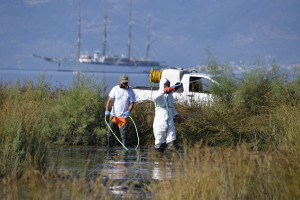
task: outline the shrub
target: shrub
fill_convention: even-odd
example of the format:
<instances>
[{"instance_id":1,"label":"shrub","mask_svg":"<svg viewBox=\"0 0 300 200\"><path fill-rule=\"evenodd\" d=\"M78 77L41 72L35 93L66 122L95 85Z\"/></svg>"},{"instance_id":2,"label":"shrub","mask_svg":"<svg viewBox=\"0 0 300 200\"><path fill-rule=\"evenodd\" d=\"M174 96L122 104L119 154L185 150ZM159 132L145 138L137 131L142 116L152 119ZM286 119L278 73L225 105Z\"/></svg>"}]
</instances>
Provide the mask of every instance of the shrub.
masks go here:
<instances>
[{"instance_id":1,"label":"shrub","mask_svg":"<svg viewBox=\"0 0 300 200\"><path fill-rule=\"evenodd\" d=\"M42 78L36 83L29 81L25 82L23 88L18 80L15 85L9 84L1 84L0 124L0 144L1 148L0 157L0 176L5 174L14 173L19 176L29 167L41 170L45 169L47 160L47 143L46 136L48 120L47 100L49 92L49 84L44 81L44 77L40 77Z\"/></svg>"},{"instance_id":2,"label":"shrub","mask_svg":"<svg viewBox=\"0 0 300 200\"><path fill-rule=\"evenodd\" d=\"M97 83L93 76L88 76L84 74L79 74L74 76L72 86L70 83L67 91L61 89L57 91L56 102L55 106L53 108L52 118L53 118L52 128L52 132L50 136L53 142L60 144L81 145L93 145L98 144L97 137L99 134L95 131L98 130L105 129L106 125L104 123L105 95L105 87L99 83Z\"/></svg>"}]
</instances>

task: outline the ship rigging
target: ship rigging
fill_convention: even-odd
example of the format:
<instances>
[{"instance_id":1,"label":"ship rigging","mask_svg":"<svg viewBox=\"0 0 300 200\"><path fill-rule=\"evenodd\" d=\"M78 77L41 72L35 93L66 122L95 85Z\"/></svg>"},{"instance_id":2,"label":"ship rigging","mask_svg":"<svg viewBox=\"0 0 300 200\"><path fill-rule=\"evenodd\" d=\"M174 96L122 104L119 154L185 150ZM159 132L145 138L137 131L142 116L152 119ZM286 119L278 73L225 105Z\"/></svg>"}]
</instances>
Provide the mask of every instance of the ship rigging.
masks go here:
<instances>
[{"instance_id":1,"label":"ship rigging","mask_svg":"<svg viewBox=\"0 0 300 200\"><path fill-rule=\"evenodd\" d=\"M148 28L146 46L146 56L141 58L137 58L131 57L131 47L132 25L132 0L130 0L129 13L129 27L127 47L127 57L119 56L109 56L106 54L107 40L107 32L108 14L107 10L108 4L108 0L105 0L104 11L104 24L103 33L102 52L102 56L98 50L94 52L93 56L86 54L82 53L80 47L81 49L81 0L79 1L78 18L78 22L77 45L77 58L75 62L87 65L90 64L96 65L100 65L98 68L92 67L92 71L106 71L103 66L110 66L110 68L114 66L122 66L123 68L127 66L131 68L133 67L140 68L145 71L149 70L152 67L156 69L164 67L157 61L153 61L149 59L150 39L150 14L148 21ZM62 59L39 56L34 54L33 56L46 60L46 61L58 63L59 67L62 68L66 62L69 62L68 66L70 66L70 60L65 58Z\"/></svg>"}]
</instances>

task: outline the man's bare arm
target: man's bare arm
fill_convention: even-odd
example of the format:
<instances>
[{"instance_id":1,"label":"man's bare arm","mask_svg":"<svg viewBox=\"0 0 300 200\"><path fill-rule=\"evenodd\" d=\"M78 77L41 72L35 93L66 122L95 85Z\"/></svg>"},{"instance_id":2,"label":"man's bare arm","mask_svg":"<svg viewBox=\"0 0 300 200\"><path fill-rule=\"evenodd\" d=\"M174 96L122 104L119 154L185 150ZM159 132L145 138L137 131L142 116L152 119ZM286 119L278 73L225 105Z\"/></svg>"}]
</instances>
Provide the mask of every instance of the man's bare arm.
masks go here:
<instances>
[{"instance_id":1,"label":"man's bare arm","mask_svg":"<svg viewBox=\"0 0 300 200\"><path fill-rule=\"evenodd\" d=\"M134 106L134 102L131 102L128 109L130 112L133 110Z\"/></svg>"},{"instance_id":2,"label":"man's bare arm","mask_svg":"<svg viewBox=\"0 0 300 200\"><path fill-rule=\"evenodd\" d=\"M111 108L113 100L113 98L109 97L106 104L106 110L109 110Z\"/></svg>"}]
</instances>

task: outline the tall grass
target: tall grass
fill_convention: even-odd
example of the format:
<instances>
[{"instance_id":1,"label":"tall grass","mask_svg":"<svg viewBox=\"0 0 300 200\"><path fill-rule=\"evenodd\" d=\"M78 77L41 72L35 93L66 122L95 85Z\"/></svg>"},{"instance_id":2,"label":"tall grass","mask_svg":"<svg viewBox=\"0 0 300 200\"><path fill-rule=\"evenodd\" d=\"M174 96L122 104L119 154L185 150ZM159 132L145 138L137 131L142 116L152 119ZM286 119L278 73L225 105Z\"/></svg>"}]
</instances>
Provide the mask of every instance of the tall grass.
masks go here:
<instances>
[{"instance_id":1,"label":"tall grass","mask_svg":"<svg viewBox=\"0 0 300 200\"><path fill-rule=\"evenodd\" d=\"M62 87L53 89L50 84L45 81L45 74L37 81L25 80L23 84L18 80L15 84L9 83L0 83L0 144L1 148L0 157L0 177L10 173L21 175L28 167L40 170L44 170L47 163L47 154L48 150L47 146L54 143L65 144L105 144L106 137L105 132L106 127L103 120L105 93L105 87L99 83L92 77L88 77L83 74L74 77L74 81L67 89Z\"/></svg>"},{"instance_id":2,"label":"tall grass","mask_svg":"<svg viewBox=\"0 0 300 200\"><path fill-rule=\"evenodd\" d=\"M47 126L49 122L47 106L47 100L49 97L49 85L41 80L38 85L30 81L26 81L22 87L19 81L14 85L10 84L5 85L1 84L0 125L0 142L1 146L0 161L0 176L9 173L15 173L19 175L25 171L27 167L33 167L41 170L45 169L45 167L47 156L47 142L46 138Z\"/></svg>"},{"instance_id":3,"label":"tall grass","mask_svg":"<svg viewBox=\"0 0 300 200\"><path fill-rule=\"evenodd\" d=\"M249 149L246 145L242 144L234 148L209 148L206 146L197 145L193 148L185 148L185 155L182 157L174 156L172 160L172 165L161 162L160 167L162 180L153 185L150 189L154 195L154 199L249 199L299 199L300 195L299 186L300 188L299 146L292 152L284 150L279 150L262 152ZM173 177L170 178L170 170Z\"/></svg>"},{"instance_id":4,"label":"tall grass","mask_svg":"<svg viewBox=\"0 0 300 200\"><path fill-rule=\"evenodd\" d=\"M0 198L3 199L58 199L113 199L113 197L109 195L109 187L113 184L110 182L106 184L105 183L100 175L97 179L87 182L85 177L79 177L73 176L68 173L64 172L57 173L52 171L47 171L46 173L42 173L39 171L30 169L26 171L21 178L17 178L12 176L8 177L4 177L0 182Z\"/></svg>"}]
</instances>

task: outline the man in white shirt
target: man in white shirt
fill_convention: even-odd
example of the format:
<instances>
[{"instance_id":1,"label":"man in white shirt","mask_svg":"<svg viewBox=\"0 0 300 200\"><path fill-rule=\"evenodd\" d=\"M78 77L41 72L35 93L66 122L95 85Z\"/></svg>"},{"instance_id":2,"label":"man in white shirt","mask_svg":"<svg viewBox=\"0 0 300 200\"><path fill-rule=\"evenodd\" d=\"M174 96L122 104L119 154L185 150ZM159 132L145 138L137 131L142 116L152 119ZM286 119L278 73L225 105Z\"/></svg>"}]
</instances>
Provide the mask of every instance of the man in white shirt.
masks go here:
<instances>
[{"instance_id":1,"label":"man in white shirt","mask_svg":"<svg viewBox=\"0 0 300 200\"><path fill-rule=\"evenodd\" d=\"M117 86L113 87L109 94L109 97L107 101L106 106L105 116L110 116L109 119L109 125L113 131L117 130L117 128L119 129L123 145L126 147L128 146L128 118L130 113L133 109L134 107L134 103L136 100L135 95L132 89L132 88L129 87L128 82L128 78L126 75L122 75L121 77L120 75L120 85L115 85ZM109 128L107 132L108 140L108 147L110 148L114 146L115 142L115 138L110 129ZM111 113L109 110L112 105Z\"/></svg>"}]
</instances>

